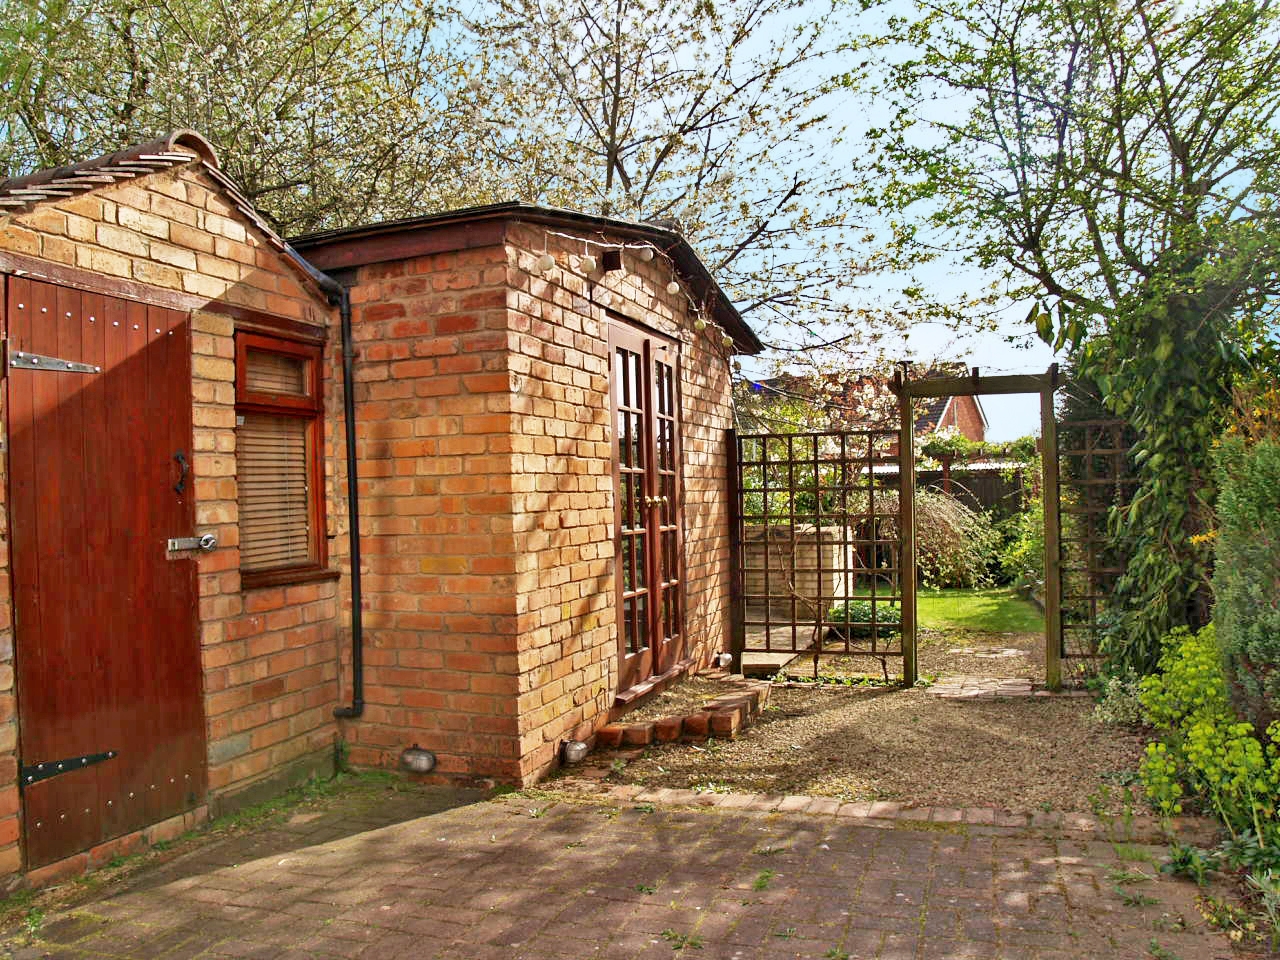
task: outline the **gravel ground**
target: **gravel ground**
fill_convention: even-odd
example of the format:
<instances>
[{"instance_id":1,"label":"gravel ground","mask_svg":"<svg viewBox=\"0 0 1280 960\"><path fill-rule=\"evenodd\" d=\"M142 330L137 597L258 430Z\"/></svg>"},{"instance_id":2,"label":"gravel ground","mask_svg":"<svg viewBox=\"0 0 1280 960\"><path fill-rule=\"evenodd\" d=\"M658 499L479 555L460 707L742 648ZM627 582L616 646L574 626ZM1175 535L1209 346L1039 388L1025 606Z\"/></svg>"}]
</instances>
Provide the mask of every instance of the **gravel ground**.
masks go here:
<instances>
[{"instance_id":1,"label":"gravel ground","mask_svg":"<svg viewBox=\"0 0 1280 960\"><path fill-rule=\"evenodd\" d=\"M722 682L695 676L673 686L624 716L623 722L641 722L697 712L706 704L729 691Z\"/></svg>"},{"instance_id":2,"label":"gravel ground","mask_svg":"<svg viewBox=\"0 0 1280 960\"><path fill-rule=\"evenodd\" d=\"M1123 784L1141 756L1141 737L1093 721L1091 700L1039 698L953 701L933 697L926 690L774 687L768 708L739 740L651 747L625 767L622 780L639 784L720 791L829 796L847 800L890 799L921 806L994 807L1023 812L1041 810L1088 812L1100 798L1113 811L1123 807Z\"/></svg>"},{"instance_id":3,"label":"gravel ground","mask_svg":"<svg viewBox=\"0 0 1280 960\"><path fill-rule=\"evenodd\" d=\"M1042 633L986 633L974 631L920 629L918 636L918 676L930 678L962 676L1023 677L1042 682L1044 678L1044 639ZM880 660L868 657L829 656L822 659L818 666L819 673L834 676L865 676L882 679L884 675ZM789 676L812 677L813 672L813 655L802 654L786 669ZM901 661L899 657L889 657L887 663L889 676L896 679L901 677Z\"/></svg>"}]
</instances>

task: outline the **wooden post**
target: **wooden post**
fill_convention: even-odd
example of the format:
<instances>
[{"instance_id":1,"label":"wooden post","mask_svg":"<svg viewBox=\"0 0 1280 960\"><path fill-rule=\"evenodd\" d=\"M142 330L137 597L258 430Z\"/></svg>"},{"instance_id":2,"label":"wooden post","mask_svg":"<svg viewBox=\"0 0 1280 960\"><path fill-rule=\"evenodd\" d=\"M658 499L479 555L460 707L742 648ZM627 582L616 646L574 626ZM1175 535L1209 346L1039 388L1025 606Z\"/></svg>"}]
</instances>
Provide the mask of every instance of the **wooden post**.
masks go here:
<instances>
[{"instance_id":1,"label":"wooden post","mask_svg":"<svg viewBox=\"0 0 1280 960\"><path fill-rule=\"evenodd\" d=\"M904 371L898 378L898 393L900 422L899 443L899 524L900 542L899 573L902 613L901 632L903 651L903 686L912 688L917 680L916 625L917 616L916 599L917 590L915 510L914 405L907 381L908 374Z\"/></svg>"},{"instance_id":2,"label":"wooden post","mask_svg":"<svg viewBox=\"0 0 1280 960\"><path fill-rule=\"evenodd\" d=\"M1061 603L1062 595L1062 569L1060 539L1060 504L1057 426L1054 404L1054 396L1057 380L1057 364L1049 368L1047 383L1041 391L1042 461L1042 492L1044 512L1045 571L1044 592L1046 673L1046 686L1055 690L1061 687L1062 625Z\"/></svg>"},{"instance_id":3,"label":"wooden post","mask_svg":"<svg viewBox=\"0 0 1280 960\"><path fill-rule=\"evenodd\" d=\"M730 598L730 651L732 658L731 669L733 673L742 673L742 658L746 643L745 628L745 603L743 577L742 533L739 447L737 429L730 428L726 433L725 444L729 530Z\"/></svg>"}]
</instances>

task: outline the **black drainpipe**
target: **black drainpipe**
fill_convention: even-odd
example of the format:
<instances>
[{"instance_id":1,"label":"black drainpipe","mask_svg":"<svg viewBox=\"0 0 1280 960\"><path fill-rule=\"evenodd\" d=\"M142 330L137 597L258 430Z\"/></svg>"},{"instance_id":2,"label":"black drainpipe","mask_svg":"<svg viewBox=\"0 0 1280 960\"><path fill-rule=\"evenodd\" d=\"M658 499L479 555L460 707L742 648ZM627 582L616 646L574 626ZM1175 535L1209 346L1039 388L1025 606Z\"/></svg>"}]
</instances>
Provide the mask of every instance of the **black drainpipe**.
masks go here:
<instances>
[{"instance_id":1,"label":"black drainpipe","mask_svg":"<svg viewBox=\"0 0 1280 960\"><path fill-rule=\"evenodd\" d=\"M350 706L341 706L334 709L334 716L340 718L356 718L362 716L364 708L363 685L363 643L362 590L357 464L356 448L352 329L351 324L351 305L348 286L332 276L320 271L287 244L284 251L310 276L325 293L330 303L339 307L342 339L344 412L347 478L347 498L349 523L352 644L352 701Z\"/></svg>"},{"instance_id":2,"label":"black drainpipe","mask_svg":"<svg viewBox=\"0 0 1280 960\"><path fill-rule=\"evenodd\" d=\"M343 384L350 556L352 668L352 701L350 706L335 707L334 716L340 718L356 718L362 715L364 708L363 685L363 632L361 559L355 417L353 359L353 341L349 290L343 286L339 303L341 326L343 362Z\"/></svg>"}]
</instances>

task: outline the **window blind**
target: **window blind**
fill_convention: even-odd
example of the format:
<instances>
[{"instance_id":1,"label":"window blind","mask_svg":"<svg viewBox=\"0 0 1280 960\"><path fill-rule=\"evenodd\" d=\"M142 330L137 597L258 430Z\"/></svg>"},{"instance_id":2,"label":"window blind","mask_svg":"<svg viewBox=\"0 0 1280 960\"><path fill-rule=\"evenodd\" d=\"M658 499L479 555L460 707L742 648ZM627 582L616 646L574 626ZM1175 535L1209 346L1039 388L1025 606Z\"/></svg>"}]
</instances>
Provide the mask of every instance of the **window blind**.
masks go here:
<instances>
[{"instance_id":1,"label":"window blind","mask_svg":"<svg viewBox=\"0 0 1280 960\"><path fill-rule=\"evenodd\" d=\"M279 394L294 396L304 396L308 395L305 359L293 356L250 348L246 351L245 388L252 393Z\"/></svg>"},{"instance_id":2,"label":"window blind","mask_svg":"<svg viewBox=\"0 0 1280 960\"><path fill-rule=\"evenodd\" d=\"M312 557L308 488L308 419L260 413L245 413L237 434L237 452L242 570L264 569L308 562Z\"/></svg>"}]
</instances>

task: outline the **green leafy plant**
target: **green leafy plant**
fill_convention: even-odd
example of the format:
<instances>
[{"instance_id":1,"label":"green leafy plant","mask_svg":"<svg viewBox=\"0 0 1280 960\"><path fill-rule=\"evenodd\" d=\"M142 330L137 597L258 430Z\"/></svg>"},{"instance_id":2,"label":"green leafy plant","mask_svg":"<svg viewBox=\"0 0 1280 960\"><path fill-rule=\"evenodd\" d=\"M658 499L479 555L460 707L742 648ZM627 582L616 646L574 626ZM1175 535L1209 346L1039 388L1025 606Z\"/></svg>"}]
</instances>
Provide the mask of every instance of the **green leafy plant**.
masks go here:
<instances>
[{"instance_id":1,"label":"green leafy plant","mask_svg":"<svg viewBox=\"0 0 1280 960\"><path fill-rule=\"evenodd\" d=\"M1137 907L1141 907L1154 905L1160 902L1158 899L1138 892L1129 890L1121 886L1115 886L1112 888L1126 906Z\"/></svg>"},{"instance_id":2,"label":"green leafy plant","mask_svg":"<svg viewBox=\"0 0 1280 960\"><path fill-rule=\"evenodd\" d=\"M1159 811L1167 815L1183 812L1183 798L1192 794L1219 816L1234 838L1251 830L1261 848L1280 844L1280 827L1276 815L1280 792L1280 720L1273 724L1260 739L1249 722L1238 722L1231 709L1221 658L1212 624L1195 634L1181 627L1168 636L1160 663L1161 673L1141 680L1141 704L1163 740L1148 744L1140 771L1146 794Z\"/></svg>"},{"instance_id":3,"label":"green leafy plant","mask_svg":"<svg viewBox=\"0 0 1280 960\"><path fill-rule=\"evenodd\" d=\"M1137 726L1145 722L1140 699L1139 680L1131 675L1113 675L1102 680L1099 698L1093 712L1094 719L1103 724L1119 726Z\"/></svg>"},{"instance_id":4,"label":"green leafy plant","mask_svg":"<svg viewBox=\"0 0 1280 960\"><path fill-rule=\"evenodd\" d=\"M776 875L775 871L770 869L766 869L759 872L753 882L753 890L762 891L768 888L772 880Z\"/></svg>"},{"instance_id":5,"label":"green leafy plant","mask_svg":"<svg viewBox=\"0 0 1280 960\"><path fill-rule=\"evenodd\" d=\"M873 604L868 600L849 600L836 602L827 610L827 618L833 630L850 637L871 637L873 629L872 620L880 634L897 632L900 628L902 616L901 607L883 603Z\"/></svg>"},{"instance_id":6,"label":"green leafy plant","mask_svg":"<svg viewBox=\"0 0 1280 960\"><path fill-rule=\"evenodd\" d=\"M668 927L661 932L662 938L670 943L673 950L678 951L688 948L697 949L703 949L703 940L699 935L679 933Z\"/></svg>"},{"instance_id":7,"label":"green leafy plant","mask_svg":"<svg viewBox=\"0 0 1280 960\"><path fill-rule=\"evenodd\" d=\"M1203 886L1208 882L1208 874L1219 867L1220 859L1219 854L1190 845L1175 843L1170 848L1169 857L1161 867L1162 872L1172 875L1186 877L1192 880L1199 886Z\"/></svg>"},{"instance_id":8,"label":"green leafy plant","mask_svg":"<svg viewBox=\"0 0 1280 960\"><path fill-rule=\"evenodd\" d=\"M1217 479L1220 491L1217 504L1219 526L1215 542L1216 560L1213 579L1215 600L1214 617L1218 641L1225 659L1229 694L1239 713L1261 730L1280 717L1280 505L1280 437L1248 443L1243 436L1227 437L1217 454Z\"/></svg>"}]
</instances>

